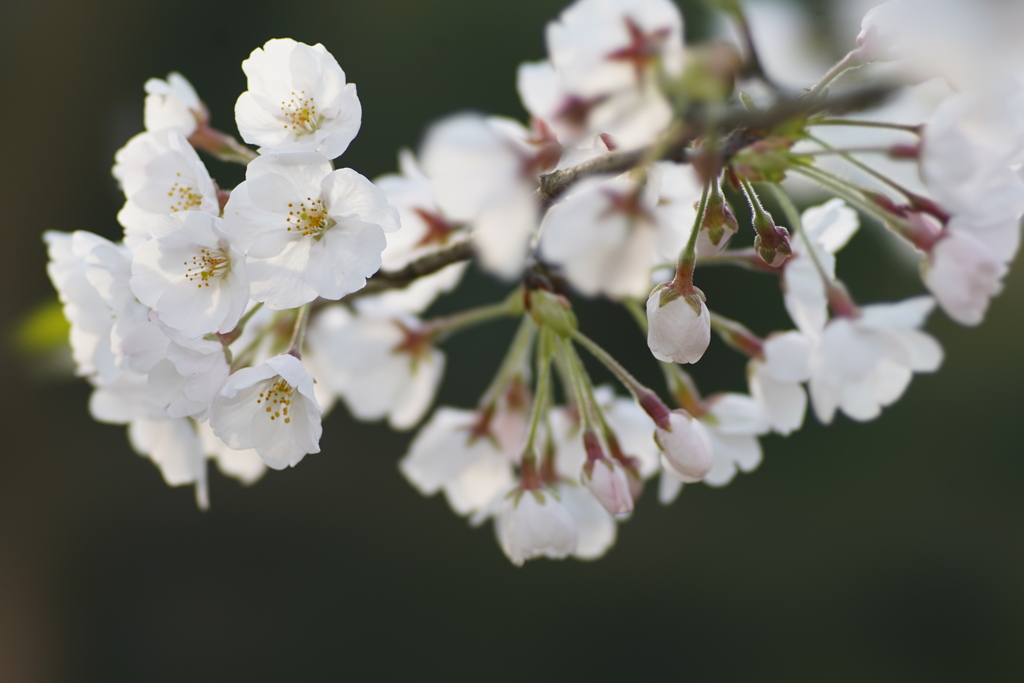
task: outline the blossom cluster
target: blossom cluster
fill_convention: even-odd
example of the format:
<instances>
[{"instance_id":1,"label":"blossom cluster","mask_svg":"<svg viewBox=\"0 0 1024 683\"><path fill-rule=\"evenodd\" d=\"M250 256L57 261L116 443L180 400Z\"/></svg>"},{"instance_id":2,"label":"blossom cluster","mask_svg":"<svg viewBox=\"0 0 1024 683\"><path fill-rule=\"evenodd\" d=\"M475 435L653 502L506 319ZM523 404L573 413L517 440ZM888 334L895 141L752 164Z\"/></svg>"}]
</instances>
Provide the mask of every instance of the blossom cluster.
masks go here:
<instances>
[{"instance_id":1,"label":"blossom cluster","mask_svg":"<svg viewBox=\"0 0 1024 683\"><path fill-rule=\"evenodd\" d=\"M146 82L145 129L117 152L113 174L125 194L122 243L85 232L48 232L49 274L65 308L77 371L95 386L89 407L96 420L127 425L132 447L155 462L169 485L194 484L199 507L207 507L207 459L247 484L320 451L323 414L341 401L355 418L418 430L398 468L424 496L442 492L453 510L476 526L492 520L501 549L515 565L536 557L592 559L604 555L652 477L661 503L673 502L687 482L723 486L762 462L761 436L799 431L809 405L819 421L873 419L905 393L914 374L937 371L944 351L923 326L936 304L958 324L979 325L1018 249L1024 202L1024 91L1014 71L966 78L964 63L943 71L941 28L919 20L914 0L893 0L868 12L854 49L811 88L789 93L762 70L749 30L733 43L683 44L683 16L670 0L577 0L546 27L547 60L520 65L516 85L530 121L459 112L429 126L418 152L400 151L398 172L373 180L335 164L358 133L362 112L355 86L325 47L273 39L241 63L249 84L234 108L241 141L211 126L209 113L190 83L178 73ZM860 305L837 276L837 256L859 229L863 214L921 254L923 295ZM444 338L499 317L521 320L495 376L475 407L432 406L445 369ZM667 402L580 330L571 303L574 297L606 297L633 313L665 375ZM790 322L761 336L712 310L722 292L702 292L695 279L705 266L746 268L777 279ZM700 361L715 336L745 357L749 391L703 394L682 366ZM432 302L458 285L471 259L511 290L505 300L441 317L424 317ZM877 71L890 80L898 72L912 90L930 82L955 83L928 121L879 121L893 86L877 84ZM226 190L211 177L198 152L246 165L245 182ZM607 367L625 390L593 385L580 350ZM831 197L800 212L790 197L810 184ZM841 89L835 84L858 77L867 85Z\"/></svg>"}]
</instances>

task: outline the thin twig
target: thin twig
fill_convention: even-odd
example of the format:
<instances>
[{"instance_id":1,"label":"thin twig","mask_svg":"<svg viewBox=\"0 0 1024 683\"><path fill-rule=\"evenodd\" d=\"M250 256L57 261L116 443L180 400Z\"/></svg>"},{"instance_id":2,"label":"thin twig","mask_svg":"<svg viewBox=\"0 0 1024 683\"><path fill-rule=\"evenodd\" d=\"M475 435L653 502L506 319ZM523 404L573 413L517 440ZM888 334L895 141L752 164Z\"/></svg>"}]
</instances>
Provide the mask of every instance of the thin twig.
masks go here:
<instances>
[{"instance_id":1,"label":"thin twig","mask_svg":"<svg viewBox=\"0 0 1024 683\"><path fill-rule=\"evenodd\" d=\"M419 278L435 273L452 264L469 260L474 256L474 249L470 240L464 240L453 245L444 250L432 253L408 264L402 268L392 271L379 271L369 278L365 287L349 297L373 294L392 289L404 288Z\"/></svg>"},{"instance_id":2,"label":"thin twig","mask_svg":"<svg viewBox=\"0 0 1024 683\"><path fill-rule=\"evenodd\" d=\"M890 84L850 89L838 94L822 97L798 96L780 100L767 110L750 112L741 106L731 107L724 112L693 111L685 119L685 125L675 127L668 132L669 139L661 138L650 146L631 151L613 152L573 167L552 172L541 176L541 184L538 194L543 208L547 207L576 182L594 175L624 173L651 159L651 151L660 148L661 152L657 159L690 162L692 153L688 148L697 138L713 133L726 138L720 152L723 164L734 154L744 147L766 136L777 126L792 119L827 112L834 115L868 108L882 103L895 89Z\"/></svg>"}]
</instances>

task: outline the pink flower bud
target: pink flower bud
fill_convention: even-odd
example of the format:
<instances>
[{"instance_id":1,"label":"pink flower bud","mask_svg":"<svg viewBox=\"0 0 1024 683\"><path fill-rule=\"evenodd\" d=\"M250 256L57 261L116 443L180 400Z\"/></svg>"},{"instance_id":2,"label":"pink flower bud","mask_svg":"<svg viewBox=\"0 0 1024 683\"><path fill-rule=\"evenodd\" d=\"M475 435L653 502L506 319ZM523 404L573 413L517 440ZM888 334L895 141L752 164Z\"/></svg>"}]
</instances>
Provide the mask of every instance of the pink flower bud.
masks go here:
<instances>
[{"instance_id":1,"label":"pink flower bud","mask_svg":"<svg viewBox=\"0 0 1024 683\"><path fill-rule=\"evenodd\" d=\"M667 427L657 426L654 438L663 452L662 464L685 482L694 482L702 480L711 469L713 464L713 452L709 437L703 425L684 410L678 409L670 413Z\"/></svg>"},{"instance_id":2,"label":"pink flower bud","mask_svg":"<svg viewBox=\"0 0 1024 683\"><path fill-rule=\"evenodd\" d=\"M633 512L633 500L626 471L611 459L603 458L589 462L584 466L581 478L582 483L611 515L624 515Z\"/></svg>"},{"instance_id":3,"label":"pink flower bud","mask_svg":"<svg viewBox=\"0 0 1024 683\"><path fill-rule=\"evenodd\" d=\"M711 329L709 312L698 289L684 296L669 287L658 287L652 293L647 301L648 335L648 345L655 358L664 362L695 363L702 357L710 342Z\"/></svg>"}]
</instances>

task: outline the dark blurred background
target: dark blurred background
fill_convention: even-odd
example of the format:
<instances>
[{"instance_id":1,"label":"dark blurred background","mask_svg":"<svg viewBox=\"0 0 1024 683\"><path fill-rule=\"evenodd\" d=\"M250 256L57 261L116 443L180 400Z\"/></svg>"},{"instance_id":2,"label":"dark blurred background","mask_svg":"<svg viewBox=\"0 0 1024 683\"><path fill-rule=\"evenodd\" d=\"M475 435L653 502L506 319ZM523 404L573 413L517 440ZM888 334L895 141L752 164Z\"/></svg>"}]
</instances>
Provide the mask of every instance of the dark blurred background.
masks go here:
<instances>
[{"instance_id":1,"label":"dark blurred background","mask_svg":"<svg viewBox=\"0 0 1024 683\"><path fill-rule=\"evenodd\" d=\"M191 489L169 489L151 463L130 451L123 428L94 423L87 413L88 385L47 370L47 360L14 349L15 324L51 297L41 231L86 229L115 239L121 197L109 173L113 152L142 127L143 81L175 69L185 73L211 108L214 125L233 131L232 104L245 85L239 62L268 38L286 36L328 46L358 87L365 114L361 133L341 161L371 177L394 169L397 148L416 145L427 122L463 107L522 117L513 82L518 61L543 58L543 27L566 4L561 0L407 0L278 2L5 0L0 7L0 40L3 237L8 258L0 272L3 339L0 451L0 681L231 681L424 678L495 680L617 679L899 681L1023 680L1024 674L1024 467L1020 389L1024 376L1020 339L1024 275L1018 267L980 330L958 328L936 313L929 326L948 351L941 373L916 378L905 397L870 425L839 418L827 431L813 422L792 438L764 438L765 464L720 491L692 485L667 509L649 492L608 556L594 563L537 561L517 570L497 548L490 526L473 530L439 498L423 499L395 470L409 438L377 425L355 424L339 408L326 422L321 452L248 488L212 472L212 510L197 512ZM922 291L912 267L891 254L878 230L866 228L852 242L839 270L861 302L896 298ZM499 325L458 335L447 346L450 369L441 392L442 403L471 406L496 368L511 328ZM786 325L775 281L735 272L709 272L699 281L721 312L739 317L761 334ZM626 314L593 302L580 307L583 327L652 384L658 369ZM743 360L716 342L694 372L705 390L745 390ZM500 297L502 288L475 274L470 285L438 307L447 310ZM805 3L819 43L832 23L823 8ZM687 31L694 38L708 27L706 12L686 6ZM210 162L211 173L229 187L241 179L241 169Z\"/></svg>"}]
</instances>

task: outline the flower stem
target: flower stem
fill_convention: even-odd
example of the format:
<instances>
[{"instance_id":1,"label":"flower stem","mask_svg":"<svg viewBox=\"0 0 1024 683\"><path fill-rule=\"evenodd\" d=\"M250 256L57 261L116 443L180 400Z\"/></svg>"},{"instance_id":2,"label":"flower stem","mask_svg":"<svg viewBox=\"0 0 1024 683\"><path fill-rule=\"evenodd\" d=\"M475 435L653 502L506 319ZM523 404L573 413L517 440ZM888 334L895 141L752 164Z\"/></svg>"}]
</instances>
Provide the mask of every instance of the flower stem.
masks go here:
<instances>
[{"instance_id":1,"label":"flower stem","mask_svg":"<svg viewBox=\"0 0 1024 683\"><path fill-rule=\"evenodd\" d=\"M659 425L667 424L669 410L656 394L637 380L606 351L595 342L578 330L572 330L572 338L584 347L613 373L616 377L631 393L642 407Z\"/></svg>"},{"instance_id":2,"label":"flower stem","mask_svg":"<svg viewBox=\"0 0 1024 683\"><path fill-rule=\"evenodd\" d=\"M711 312L711 327L728 346L752 358L763 357L763 340L753 333L745 326L739 322L726 317L718 313Z\"/></svg>"},{"instance_id":3,"label":"flower stem","mask_svg":"<svg viewBox=\"0 0 1024 683\"><path fill-rule=\"evenodd\" d=\"M675 399L678 405L694 417L699 419L706 411L699 391L691 376L676 363L661 363L662 368L669 391Z\"/></svg>"},{"instance_id":4,"label":"flower stem","mask_svg":"<svg viewBox=\"0 0 1024 683\"><path fill-rule=\"evenodd\" d=\"M818 257L816 249L804 231L800 214L790 198L776 183L770 186L788 219L792 222L795 232L800 233L804 242L804 250L810 257L824 285L829 305L835 315L843 317L855 317L859 316L859 311L849 294L841 283L836 281L835 277L827 272Z\"/></svg>"},{"instance_id":5,"label":"flower stem","mask_svg":"<svg viewBox=\"0 0 1024 683\"><path fill-rule=\"evenodd\" d=\"M808 254L822 280L827 287L831 284L832 278L826 271L819 259L816 251L804 231L800 213L789 197L779 185L770 185L775 197L787 218L793 226L794 232L800 235L804 243L804 249Z\"/></svg>"},{"instance_id":6,"label":"flower stem","mask_svg":"<svg viewBox=\"0 0 1024 683\"><path fill-rule=\"evenodd\" d=\"M845 151L837 150L824 141L814 136L808 135L808 139L828 150L835 150L849 163L884 184L906 197L911 208L915 210L930 213L944 223L949 220L950 216L932 200L913 192L891 178L857 159Z\"/></svg>"},{"instance_id":7,"label":"flower stem","mask_svg":"<svg viewBox=\"0 0 1024 683\"><path fill-rule=\"evenodd\" d=\"M808 122L808 126L838 126L863 127L896 130L907 132L917 135L921 135L922 126L871 121L850 119L832 118L834 119L822 119Z\"/></svg>"},{"instance_id":8,"label":"flower stem","mask_svg":"<svg viewBox=\"0 0 1024 683\"><path fill-rule=\"evenodd\" d=\"M300 307L297 314L293 333L288 349L286 353L295 357L301 359L301 349L304 343L306 331L308 324L310 304L306 303Z\"/></svg>"},{"instance_id":9,"label":"flower stem","mask_svg":"<svg viewBox=\"0 0 1024 683\"><path fill-rule=\"evenodd\" d=\"M816 97L820 96L830 83L845 73L859 67L863 64L857 51L853 50L844 57L831 68L808 92L808 97Z\"/></svg>"},{"instance_id":10,"label":"flower stem","mask_svg":"<svg viewBox=\"0 0 1024 683\"><path fill-rule=\"evenodd\" d=\"M803 156L807 157L831 155L840 155L844 157L849 157L854 153L867 153L888 154L892 154L892 147L886 146L867 147L835 148L825 145L826 149L816 150L811 150L793 153L796 156Z\"/></svg>"},{"instance_id":11,"label":"flower stem","mask_svg":"<svg viewBox=\"0 0 1024 683\"><path fill-rule=\"evenodd\" d=\"M550 377L551 363L554 347L553 333L547 328L541 330L537 350L537 373L538 377L527 437L525 442L521 460L533 466L536 461L536 451L534 446L540 423L545 411L545 407L550 394Z\"/></svg>"},{"instance_id":12,"label":"flower stem","mask_svg":"<svg viewBox=\"0 0 1024 683\"><path fill-rule=\"evenodd\" d=\"M570 394L579 414L583 430L593 429L594 421L593 406L585 388L585 371L579 361L579 357L574 352L572 341L557 339L556 343L561 367L564 371L565 386L566 392Z\"/></svg>"},{"instance_id":13,"label":"flower stem","mask_svg":"<svg viewBox=\"0 0 1024 683\"><path fill-rule=\"evenodd\" d=\"M697 264L710 266L719 265L732 265L756 272L780 275L781 269L767 265L754 249L739 249L735 250L725 250L714 256L700 258Z\"/></svg>"},{"instance_id":14,"label":"flower stem","mask_svg":"<svg viewBox=\"0 0 1024 683\"><path fill-rule=\"evenodd\" d=\"M480 411L485 411L493 407L496 402L508 385L515 377L523 372L524 360L527 356L531 347L537 327L530 315L524 315L518 329L497 373L480 399L479 405Z\"/></svg>"},{"instance_id":15,"label":"flower stem","mask_svg":"<svg viewBox=\"0 0 1024 683\"><path fill-rule=\"evenodd\" d=\"M839 177L816 167L798 165L791 168L795 172L801 174L829 190L861 211L885 225L893 221L900 220L896 216L886 213L869 201L861 194L862 190Z\"/></svg>"},{"instance_id":16,"label":"flower stem","mask_svg":"<svg viewBox=\"0 0 1024 683\"><path fill-rule=\"evenodd\" d=\"M454 314L426 322L427 333L431 335L435 343L439 343L455 333L472 326L500 318L521 315L524 309L523 304L523 294L521 289L517 288L503 301L498 303L467 309Z\"/></svg>"},{"instance_id":17,"label":"flower stem","mask_svg":"<svg viewBox=\"0 0 1024 683\"><path fill-rule=\"evenodd\" d=\"M673 281L669 286L684 294L692 293L693 281L693 276L696 260L696 242L702 226L710 192L711 184L715 180L710 180L705 183L697 209L695 220L687 243L678 258L675 277Z\"/></svg>"},{"instance_id":18,"label":"flower stem","mask_svg":"<svg viewBox=\"0 0 1024 683\"><path fill-rule=\"evenodd\" d=\"M195 147L206 151L221 161L246 165L259 156L256 152L240 143L231 135L204 124L197 128L188 141Z\"/></svg>"}]
</instances>

